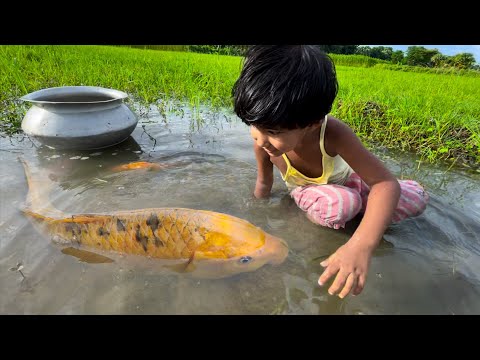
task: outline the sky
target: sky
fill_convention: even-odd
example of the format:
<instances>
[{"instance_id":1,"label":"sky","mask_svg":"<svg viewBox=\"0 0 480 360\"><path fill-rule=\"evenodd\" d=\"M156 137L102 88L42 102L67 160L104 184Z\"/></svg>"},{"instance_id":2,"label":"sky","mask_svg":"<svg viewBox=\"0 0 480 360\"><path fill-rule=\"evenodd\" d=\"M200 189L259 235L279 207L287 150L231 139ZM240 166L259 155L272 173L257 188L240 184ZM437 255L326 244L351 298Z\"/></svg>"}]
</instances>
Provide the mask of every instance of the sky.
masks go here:
<instances>
[{"instance_id":1,"label":"sky","mask_svg":"<svg viewBox=\"0 0 480 360\"><path fill-rule=\"evenodd\" d=\"M367 45L371 47L378 46L382 46L391 47L395 50L401 50L405 52L409 46L422 46L428 49L432 49L437 48L442 54L446 55L451 56L455 55L459 53L465 53L465 52L473 54L475 58L477 63L480 63L480 45Z\"/></svg>"}]
</instances>

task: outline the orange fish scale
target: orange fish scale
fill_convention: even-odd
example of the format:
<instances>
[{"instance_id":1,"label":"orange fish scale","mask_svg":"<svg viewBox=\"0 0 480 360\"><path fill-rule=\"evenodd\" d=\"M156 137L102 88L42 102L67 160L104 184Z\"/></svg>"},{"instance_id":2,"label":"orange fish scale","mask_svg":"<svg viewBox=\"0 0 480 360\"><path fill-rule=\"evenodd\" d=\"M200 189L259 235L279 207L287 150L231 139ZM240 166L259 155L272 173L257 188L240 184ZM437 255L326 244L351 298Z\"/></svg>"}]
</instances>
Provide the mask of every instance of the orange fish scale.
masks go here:
<instances>
[{"instance_id":1,"label":"orange fish scale","mask_svg":"<svg viewBox=\"0 0 480 360\"><path fill-rule=\"evenodd\" d=\"M95 214L77 215L63 219L42 218L32 214L39 225L45 224L53 238L57 237L61 241L99 249L169 259L190 258L194 252L198 252L198 256L206 256L218 258L227 258L251 251L263 245L265 240L264 234L255 227L245 222L232 222L228 216L212 216L210 212L198 213L192 216L193 212L179 209L148 209L118 212L111 215ZM241 246L238 242L233 244L234 239L227 234L234 234L243 239Z\"/></svg>"},{"instance_id":2,"label":"orange fish scale","mask_svg":"<svg viewBox=\"0 0 480 360\"><path fill-rule=\"evenodd\" d=\"M63 239L104 250L111 250L134 254L145 255L163 258L189 258L200 243L205 241L199 230L196 222L188 221L188 218L180 217L175 218L172 214L160 214L147 211L145 212L137 212L123 216L104 216L92 217L91 221L84 221L84 217L79 216L62 220L54 220L50 222L50 232L57 235ZM158 224L148 225L149 219L157 220ZM119 229L118 222L122 224Z\"/></svg>"}]
</instances>

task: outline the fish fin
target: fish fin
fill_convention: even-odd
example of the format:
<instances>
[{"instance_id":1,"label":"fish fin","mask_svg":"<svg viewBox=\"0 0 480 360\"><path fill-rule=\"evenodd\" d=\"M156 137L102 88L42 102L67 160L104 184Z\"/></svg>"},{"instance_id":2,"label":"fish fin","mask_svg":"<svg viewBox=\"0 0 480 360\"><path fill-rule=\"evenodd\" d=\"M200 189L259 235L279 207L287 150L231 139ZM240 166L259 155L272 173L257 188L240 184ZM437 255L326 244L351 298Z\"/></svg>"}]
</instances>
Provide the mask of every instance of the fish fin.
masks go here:
<instances>
[{"instance_id":1,"label":"fish fin","mask_svg":"<svg viewBox=\"0 0 480 360\"><path fill-rule=\"evenodd\" d=\"M178 273L189 273L194 271L196 267L193 263L193 262L195 255L195 251L194 251L187 261L186 263L182 263L173 265L170 265L164 266L171 270Z\"/></svg>"},{"instance_id":2,"label":"fish fin","mask_svg":"<svg viewBox=\"0 0 480 360\"><path fill-rule=\"evenodd\" d=\"M195 268L194 264L193 263L195 256L196 252L194 251L193 251L188 261L186 263L183 272L187 273L188 272L192 272Z\"/></svg>"},{"instance_id":3,"label":"fish fin","mask_svg":"<svg viewBox=\"0 0 480 360\"><path fill-rule=\"evenodd\" d=\"M72 215L69 217L59 220L62 222L71 222L83 224L92 223L97 223L110 218L110 217L111 216L98 214L99 215L89 214L81 214L77 215Z\"/></svg>"},{"instance_id":4,"label":"fish fin","mask_svg":"<svg viewBox=\"0 0 480 360\"><path fill-rule=\"evenodd\" d=\"M193 272L196 268L196 266L192 264L188 265L188 267L185 266L185 263L179 263L181 264L171 265L165 265L165 267L174 272L179 273L189 273Z\"/></svg>"},{"instance_id":5,"label":"fish fin","mask_svg":"<svg viewBox=\"0 0 480 360\"><path fill-rule=\"evenodd\" d=\"M49 176L45 170L41 170L37 176L32 176L31 168L24 158L18 157L18 159L23 165L28 186L28 192L26 200L26 212L41 214L46 217L57 218L61 218L65 217L65 214L53 206L49 198L50 193L54 184L50 179Z\"/></svg>"},{"instance_id":6,"label":"fish fin","mask_svg":"<svg viewBox=\"0 0 480 360\"><path fill-rule=\"evenodd\" d=\"M61 250L61 252L67 255L73 256L79 259L79 261L89 263L111 263L115 261L108 257L89 251L72 247L66 247Z\"/></svg>"}]
</instances>

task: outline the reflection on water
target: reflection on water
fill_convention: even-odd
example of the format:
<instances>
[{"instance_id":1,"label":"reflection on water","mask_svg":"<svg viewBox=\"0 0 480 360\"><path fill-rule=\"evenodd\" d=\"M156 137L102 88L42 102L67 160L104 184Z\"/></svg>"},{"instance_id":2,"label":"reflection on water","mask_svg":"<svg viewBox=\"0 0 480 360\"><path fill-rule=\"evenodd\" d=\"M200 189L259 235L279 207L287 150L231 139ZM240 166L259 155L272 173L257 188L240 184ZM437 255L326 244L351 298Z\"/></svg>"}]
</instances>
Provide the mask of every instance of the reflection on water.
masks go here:
<instances>
[{"instance_id":1,"label":"reflection on water","mask_svg":"<svg viewBox=\"0 0 480 360\"><path fill-rule=\"evenodd\" d=\"M416 162L413 158L379 149L377 153L397 176L419 180L430 190L432 200L425 213L418 217L390 226L372 260L365 289L359 296L342 299L328 295L327 289L316 285L322 269L318 263L347 241L359 219L355 219L345 230L326 229L310 223L289 197L277 171L272 198L256 201L252 195L256 172L248 128L229 114L204 113L205 127L191 126L192 115L185 110L167 120L153 112L142 121L128 140L114 147L95 151L59 151L35 144L22 137L0 140L0 201L0 313L7 314L420 314L465 314L480 313L480 238L480 194L477 186L480 175ZM18 155L27 158L32 164L48 171L55 190L50 197L57 208L74 213L101 212L156 207L182 207L217 211L240 217L287 241L290 251L287 261L277 267L267 265L255 271L223 279L199 279L125 261L106 262L94 255L86 261L86 255L63 250L38 234L19 210L25 200L27 185ZM158 170L111 171L116 166L135 161L145 161L176 165ZM20 272L10 270L20 263L23 267Z\"/></svg>"}]
</instances>

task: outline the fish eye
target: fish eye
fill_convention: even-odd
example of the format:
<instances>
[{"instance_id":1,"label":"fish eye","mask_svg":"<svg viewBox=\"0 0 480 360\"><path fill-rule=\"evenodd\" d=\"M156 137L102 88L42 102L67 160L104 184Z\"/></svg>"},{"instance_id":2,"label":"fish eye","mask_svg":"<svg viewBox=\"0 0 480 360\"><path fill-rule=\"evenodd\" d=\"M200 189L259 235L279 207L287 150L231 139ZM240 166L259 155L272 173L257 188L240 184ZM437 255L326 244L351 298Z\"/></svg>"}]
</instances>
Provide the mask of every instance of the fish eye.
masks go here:
<instances>
[{"instance_id":1,"label":"fish eye","mask_svg":"<svg viewBox=\"0 0 480 360\"><path fill-rule=\"evenodd\" d=\"M245 264L249 263L252 259L252 257L248 256L244 256L240 258L239 261L240 264Z\"/></svg>"}]
</instances>

